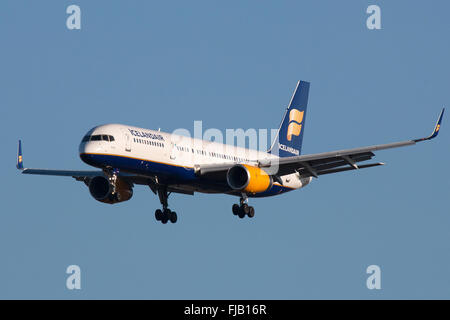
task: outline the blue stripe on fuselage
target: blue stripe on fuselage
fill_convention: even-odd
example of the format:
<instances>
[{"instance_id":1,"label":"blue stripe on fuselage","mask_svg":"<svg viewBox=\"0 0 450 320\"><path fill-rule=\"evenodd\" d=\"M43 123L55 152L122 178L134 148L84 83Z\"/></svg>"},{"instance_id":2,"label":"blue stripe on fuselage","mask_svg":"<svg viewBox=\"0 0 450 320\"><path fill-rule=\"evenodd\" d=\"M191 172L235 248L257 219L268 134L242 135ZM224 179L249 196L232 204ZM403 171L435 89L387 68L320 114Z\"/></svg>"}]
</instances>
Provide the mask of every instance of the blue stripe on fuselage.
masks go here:
<instances>
[{"instance_id":1,"label":"blue stripe on fuselage","mask_svg":"<svg viewBox=\"0 0 450 320\"><path fill-rule=\"evenodd\" d=\"M190 181L195 180L198 178L195 174L193 168L177 166L164 163L155 162L151 161L123 156L102 154L88 154L84 153L79 156L84 162L92 166L100 168L110 167L132 173L141 174L157 174L161 176L176 177L183 181Z\"/></svg>"},{"instance_id":2,"label":"blue stripe on fuselage","mask_svg":"<svg viewBox=\"0 0 450 320\"><path fill-rule=\"evenodd\" d=\"M92 166L100 168L110 167L131 173L146 175L157 175L179 184L186 183L208 185L215 191L214 185L217 184L196 176L193 168L173 165L165 163L156 162L124 156L101 154L81 153L80 157L82 161ZM294 190L294 189L275 184L269 190L253 195L247 195L250 197L267 197L283 193ZM241 192L233 193L234 195L241 196Z\"/></svg>"}]
</instances>

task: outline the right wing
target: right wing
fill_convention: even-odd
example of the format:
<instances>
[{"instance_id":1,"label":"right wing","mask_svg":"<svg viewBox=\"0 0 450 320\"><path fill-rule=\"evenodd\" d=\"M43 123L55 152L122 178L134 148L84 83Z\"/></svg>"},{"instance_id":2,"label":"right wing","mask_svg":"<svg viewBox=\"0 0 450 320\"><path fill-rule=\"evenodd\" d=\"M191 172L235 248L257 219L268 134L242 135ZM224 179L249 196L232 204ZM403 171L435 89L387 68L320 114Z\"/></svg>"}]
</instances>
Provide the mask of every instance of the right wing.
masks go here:
<instances>
[{"instance_id":1,"label":"right wing","mask_svg":"<svg viewBox=\"0 0 450 320\"><path fill-rule=\"evenodd\" d=\"M372 167L385 164L381 162L359 165L356 163L369 160L375 156L374 151L401 147L415 144L419 142L433 139L438 135L445 109L443 109L440 114L437 122L431 135L425 138L410 140L399 142L349 149L340 150L329 152L307 155L259 160L255 161L255 165L265 169L267 172L275 177L294 173L298 173L303 177L307 177L312 176L317 178L320 175ZM221 176L223 180L228 169L235 165L234 163L224 163L222 164L213 164L197 166L196 171L198 175L210 175Z\"/></svg>"},{"instance_id":2,"label":"right wing","mask_svg":"<svg viewBox=\"0 0 450 320\"><path fill-rule=\"evenodd\" d=\"M298 172L303 176L313 176L317 178L320 175L365 168L382 165L385 164L380 162L358 166L358 162L370 160L375 156L375 151L395 148L412 145L418 142L430 140L438 136L445 108L440 114L437 122L431 135L427 137L423 138L391 143L357 148L340 150L316 154L298 156L281 158L277 159L279 168L278 175L283 175L291 173Z\"/></svg>"}]
</instances>

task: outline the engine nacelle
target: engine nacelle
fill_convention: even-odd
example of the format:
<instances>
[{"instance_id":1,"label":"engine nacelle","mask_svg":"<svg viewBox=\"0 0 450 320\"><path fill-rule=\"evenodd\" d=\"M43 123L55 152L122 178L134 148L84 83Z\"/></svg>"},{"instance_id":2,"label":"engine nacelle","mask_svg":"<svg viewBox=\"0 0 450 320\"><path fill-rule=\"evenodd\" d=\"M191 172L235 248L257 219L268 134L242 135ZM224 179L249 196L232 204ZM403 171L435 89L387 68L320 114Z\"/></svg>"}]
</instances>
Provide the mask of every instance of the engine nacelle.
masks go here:
<instances>
[{"instance_id":1,"label":"engine nacelle","mask_svg":"<svg viewBox=\"0 0 450 320\"><path fill-rule=\"evenodd\" d=\"M232 189L241 191L247 193L253 194L263 192L271 188L273 184L273 178L269 175L261 168L247 165L238 164L230 168L227 173L227 180L228 184Z\"/></svg>"},{"instance_id":2,"label":"engine nacelle","mask_svg":"<svg viewBox=\"0 0 450 320\"><path fill-rule=\"evenodd\" d=\"M132 186L127 182L119 178L116 179L116 183L115 187L116 191L113 195L113 188L107 178L103 176L96 176L90 180L89 185L89 191L93 198L101 202L106 203L112 204L129 200L133 194Z\"/></svg>"}]
</instances>

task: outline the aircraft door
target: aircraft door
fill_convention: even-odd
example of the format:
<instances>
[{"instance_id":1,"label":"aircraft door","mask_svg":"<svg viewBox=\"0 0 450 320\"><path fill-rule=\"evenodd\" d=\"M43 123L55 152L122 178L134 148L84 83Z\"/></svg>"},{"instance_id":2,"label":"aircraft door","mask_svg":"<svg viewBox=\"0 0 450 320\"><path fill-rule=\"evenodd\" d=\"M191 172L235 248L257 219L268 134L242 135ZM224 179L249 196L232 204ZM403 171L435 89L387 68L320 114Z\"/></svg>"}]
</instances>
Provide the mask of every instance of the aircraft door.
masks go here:
<instances>
[{"instance_id":1,"label":"aircraft door","mask_svg":"<svg viewBox=\"0 0 450 320\"><path fill-rule=\"evenodd\" d=\"M177 147L175 143L173 142L171 142L170 158L171 160L175 160L177 155Z\"/></svg>"},{"instance_id":2,"label":"aircraft door","mask_svg":"<svg viewBox=\"0 0 450 320\"><path fill-rule=\"evenodd\" d=\"M125 147L125 151L130 152L131 152L131 138L130 133L129 133L125 131L124 131Z\"/></svg>"}]
</instances>

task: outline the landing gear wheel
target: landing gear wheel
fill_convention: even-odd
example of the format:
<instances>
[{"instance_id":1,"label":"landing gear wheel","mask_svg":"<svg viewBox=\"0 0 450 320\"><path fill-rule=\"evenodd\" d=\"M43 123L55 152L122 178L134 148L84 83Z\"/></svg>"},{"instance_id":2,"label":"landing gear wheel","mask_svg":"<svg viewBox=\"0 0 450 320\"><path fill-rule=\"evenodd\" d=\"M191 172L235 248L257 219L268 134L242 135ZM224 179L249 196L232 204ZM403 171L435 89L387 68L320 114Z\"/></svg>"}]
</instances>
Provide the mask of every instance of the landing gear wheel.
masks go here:
<instances>
[{"instance_id":1,"label":"landing gear wheel","mask_svg":"<svg viewBox=\"0 0 450 320\"><path fill-rule=\"evenodd\" d=\"M254 207L250 206L242 199L241 198L240 205L236 204L233 204L232 208L233 214L238 216L238 217L242 219L246 216L250 217L248 218L253 218L255 215L255 211Z\"/></svg>"},{"instance_id":2,"label":"landing gear wheel","mask_svg":"<svg viewBox=\"0 0 450 320\"><path fill-rule=\"evenodd\" d=\"M249 218L253 218L255 214L255 211L253 207L251 206L250 205L249 210L248 214L247 214Z\"/></svg>"},{"instance_id":3,"label":"landing gear wheel","mask_svg":"<svg viewBox=\"0 0 450 320\"><path fill-rule=\"evenodd\" d=\"M160 209L157 209L155 212L155 217L157 221L161 221L163 213L162 212Z\"/></svg>"},{"instance_id":4,"label":"landing gear wheel","mask_svg":"<svg viewBox=\"0 0 450 320\"><path fill-rule=\"evenodd\" d=\"M161 223L166 224L169 220L171 213L172 212L168 209L164 209L162 215Z\"/></svg>"},{"instance_id":5,"label":"landing gear wheel","mask_svg":"<svg viewBox=\"0 0 450 320\"><path fill-rule=\"evenodd\" d=\"M171 212L169 216L170 216L170 219L171 223L176 223L177 221L177 216L176 212Z\"/></svg>"},{"instance_id":6,"label":"landing gear wheel","mask_svg":"<svg viewBox=\"0 0 450 320\"><path fill-rule=\"evenodd\" d=\"M244 218L246 214L242 205L241 207L239 207L238 217L242 219Z\"/></svg>"}]
</instances>

